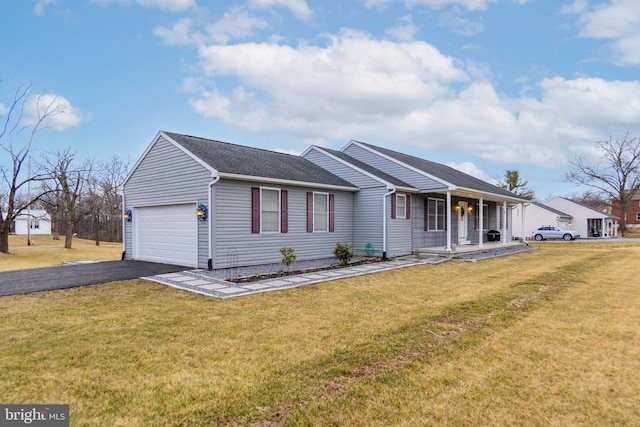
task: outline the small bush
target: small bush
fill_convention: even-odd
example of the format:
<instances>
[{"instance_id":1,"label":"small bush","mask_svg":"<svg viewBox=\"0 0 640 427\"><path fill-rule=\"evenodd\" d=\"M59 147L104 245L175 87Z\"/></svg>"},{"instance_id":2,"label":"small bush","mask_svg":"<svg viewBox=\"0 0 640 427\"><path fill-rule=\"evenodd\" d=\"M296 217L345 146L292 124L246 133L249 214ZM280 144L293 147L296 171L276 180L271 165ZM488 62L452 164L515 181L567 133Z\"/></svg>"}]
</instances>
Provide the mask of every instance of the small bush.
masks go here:
<instances>
[{"instance_id":1,"label":"small bush","mask_svg":"<svg viewBox=\"0 0 640 427\"><path fill-rule=\"evenodd\" d=\"M280 252L282 255L282 261L287 267L287 273L289 273L290 265L291 263L295 261L297 257L294 253L294 248L290 247L282 247L284 248L280 248Z\"/></svg>"},{"instance_id":2,"label":"small bush","mask_svg":"<svg viewBox=\"0 0 640 427\"><path fill-rule=\"evenodd\" d=\"M333 251L334 256L340 261L340 265L345 266L354 256L351 245L346 243L337 243Z\"/></svg>"}]
</instances>

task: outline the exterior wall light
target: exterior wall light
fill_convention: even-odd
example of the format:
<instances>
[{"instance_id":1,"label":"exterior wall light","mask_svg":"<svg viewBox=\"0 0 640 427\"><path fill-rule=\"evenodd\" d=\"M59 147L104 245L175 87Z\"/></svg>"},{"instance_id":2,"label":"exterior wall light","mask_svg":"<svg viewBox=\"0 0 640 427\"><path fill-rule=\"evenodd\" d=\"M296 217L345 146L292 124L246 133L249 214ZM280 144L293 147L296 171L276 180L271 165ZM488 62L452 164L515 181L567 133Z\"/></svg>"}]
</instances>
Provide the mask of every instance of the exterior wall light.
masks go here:
<instances>
[{"instance_id":1,"label":"exterior wall light","mask_svg":"<svg viewBox=\"0 0 640 427\"><path fill-rule=\"evenodd\" d=\"M196 209L196 215L199 221L204 221L206 220L208 215L207 206L203 204L200 204Z\"/></svg>"},{"instance_id":2,"label":"exterior wall light","mask_svg":"<svg viewBox=\"0 0 640 427\"><path fill-rule=\"evenodd\" d=\"M473 206L469 205L468 208L469 213L471 213L473 210Z\"/></svg>"},{"instance_id":3,"label":"exterior wall light","mask_svg":"<svg viewBox=\"0 0 640 427\"><path fill-rule=\"evenodd\" d=\"M129 209L124 212L124 217L125 221L130 222L132 221L133 215L131 210Z\"/></svg>"}]
</instances>

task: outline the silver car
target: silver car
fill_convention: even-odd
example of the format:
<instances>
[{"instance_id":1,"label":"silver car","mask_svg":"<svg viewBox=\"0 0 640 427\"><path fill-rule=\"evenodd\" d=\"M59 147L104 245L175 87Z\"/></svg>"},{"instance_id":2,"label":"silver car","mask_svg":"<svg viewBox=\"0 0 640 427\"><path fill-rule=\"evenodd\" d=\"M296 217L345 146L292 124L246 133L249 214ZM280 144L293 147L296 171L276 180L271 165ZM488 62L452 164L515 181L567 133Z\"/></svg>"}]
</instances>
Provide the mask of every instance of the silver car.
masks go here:
<instances>
[{"instance_id":1,"label":"silver car","mask_svg":"<svg viewBox=\"0 0 640 427\"><path fill-rule=\"evenodd\" d=\"M562 239L566 241L577 239L581 236L578 232L570 230L563 230L558 227L548 225L550 226L542 226L536 229L533 234L536 241L541 241L547 239Z\"/></svg>"}]
</instances>

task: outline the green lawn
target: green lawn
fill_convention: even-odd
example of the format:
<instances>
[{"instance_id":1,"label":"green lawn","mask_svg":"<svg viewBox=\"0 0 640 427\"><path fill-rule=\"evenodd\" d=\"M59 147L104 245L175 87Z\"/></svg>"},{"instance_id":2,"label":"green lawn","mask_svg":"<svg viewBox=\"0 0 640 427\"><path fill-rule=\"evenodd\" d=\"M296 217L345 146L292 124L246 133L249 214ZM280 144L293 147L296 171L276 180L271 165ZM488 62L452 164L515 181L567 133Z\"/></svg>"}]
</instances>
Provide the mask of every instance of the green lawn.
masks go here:
<instances>
[{"instance_id":1,"label":"green lawn","mask_svg":"<svg viewBox=\"0 0 640 427\"><path fill-rule=\"evenodd\" d=\"M217 300L140 280L27 295L0 298L0 401L8 403L70 403L72 425L146 426L273 425L352 425L356 426L419 425L640 425L640 290L637 281L640 247L632 243L562 243L536 243L540 250L477 262L453 262L415 267L235 299Z\"/></svg>"}]
</instances>

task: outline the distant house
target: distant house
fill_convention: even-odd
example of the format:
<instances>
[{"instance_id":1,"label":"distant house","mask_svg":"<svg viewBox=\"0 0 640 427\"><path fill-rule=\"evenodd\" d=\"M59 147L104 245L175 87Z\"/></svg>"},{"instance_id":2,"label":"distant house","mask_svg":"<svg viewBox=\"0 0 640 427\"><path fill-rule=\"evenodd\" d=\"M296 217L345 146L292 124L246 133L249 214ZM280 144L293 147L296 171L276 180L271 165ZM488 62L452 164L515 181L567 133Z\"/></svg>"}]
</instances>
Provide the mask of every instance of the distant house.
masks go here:
<instances>
[{"instance_id":1,"label":"distant house","mask_svg":"<svg viewBox=\"0 0 640 427\"><path fill-rule=\"evenodd\" d=\"M627 204L625 211L623 212L620 211L619 204L614 200L612 204L612 214L618 216L619 218L624 216L625 220L626 226L630 228L636 228L640 227L640 193L637 193L631 197Z\"/></svg>"},{"instance_id":2,"label":"distant house","mask_svg":"<svg viewBox=\"0 0 640 427\"><path fill-rule=\"evenodd\" d=\"M18 235L36 234L43 235L50 235L52 230L50 215L45 210L37 209L32 209L29 211L25 210L19 213L17 217L15 218L13 232Z\"/></svg>"},{"instance_id":3,"label":"distant house","mask_svg":"<svg viewBox=\"0 0 640 427\"><path fill-rule=\"evenodd\" d=\"M534 230L541 226L552 225L567 230L572 230L572 216L561 211L541 203L532 202L521 205L514 206L514 221L513 230L514 236L521 237L528 239L532 237ZM524 221L520 220L524 217Z\"/></svg>"},{"instance_id":4,"label":"distant house","mask_svg":"<svg viewBox=\"0 0 640 427\"><path fill-rule=\"evenodd\" d=\"M310 260L331 257L336 243L351 243L355 255L372 255L390 258L410 254L421 248L439 248L445 251L455 251L456 245L474 244L480 246L498 231L499 239L505 244L512 239L512 207L527 201L510 192L446 166L384 148L352 140L340 151L313 146L298 156L168 132L159 132L136 163L122 185L124 214L123 247L125 258L171 263L193 267L214 269L281 262L280 247L293 247L298 260Z\"/></svg>"},{"instance_id":5,"label":"distant house","mask_svg":"<svg viewBox=\"0 0 640 427\"><path fill-rule=\"evenodd\" d=\"M545 202L545 205L566 213L572 216L572 225L570 229L579 232L582 237L614 237L618 235L618 217L608 213L596 209L584 204L562 197L557 197Z\"/></svg>"}]
</instances>

